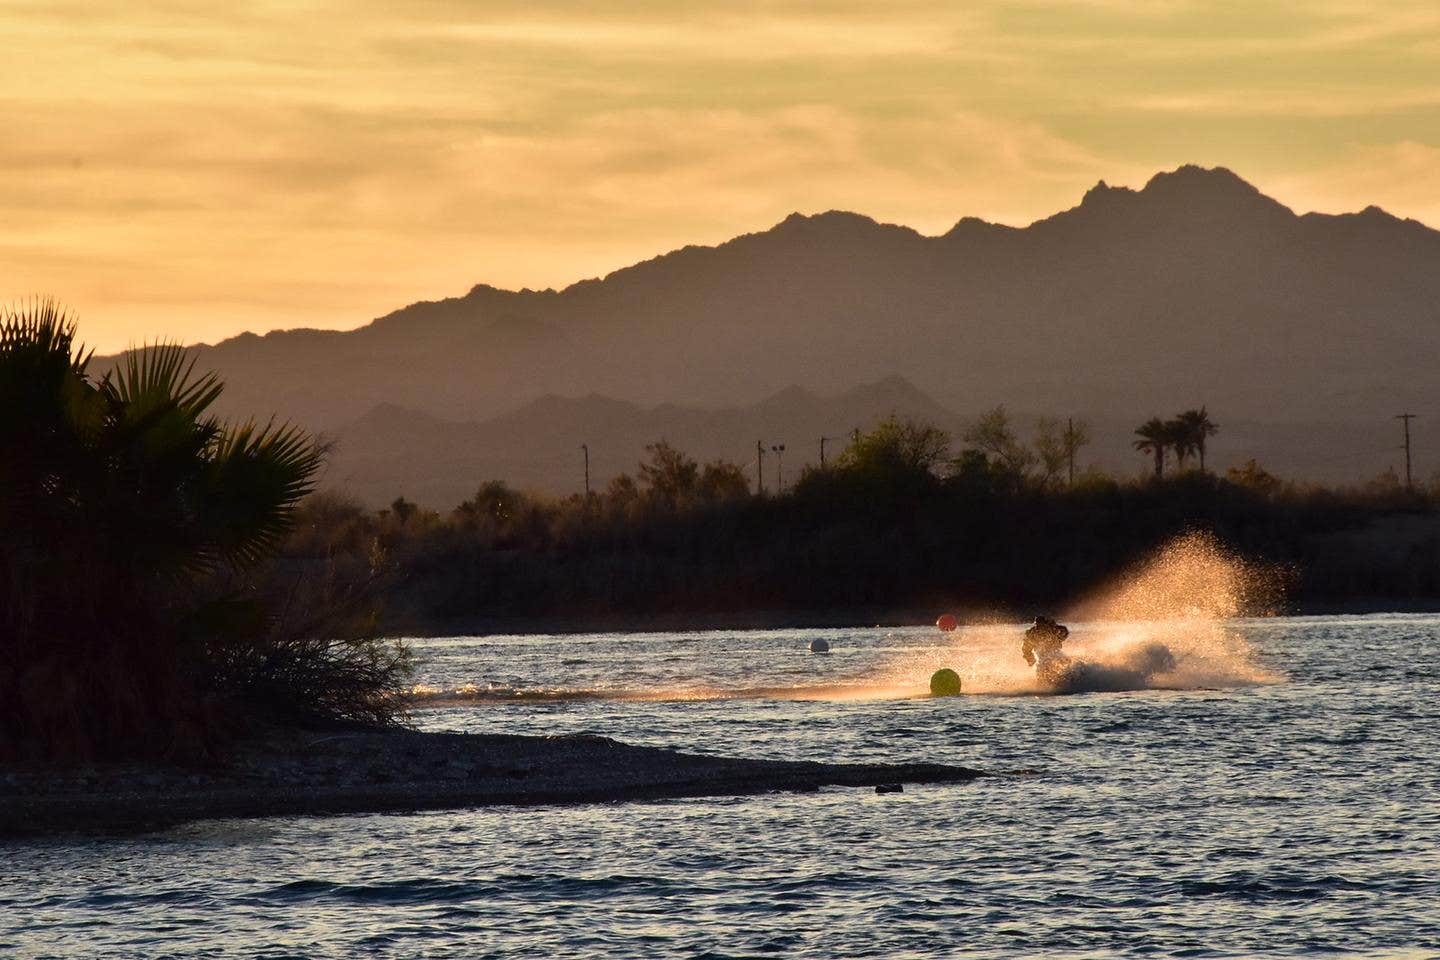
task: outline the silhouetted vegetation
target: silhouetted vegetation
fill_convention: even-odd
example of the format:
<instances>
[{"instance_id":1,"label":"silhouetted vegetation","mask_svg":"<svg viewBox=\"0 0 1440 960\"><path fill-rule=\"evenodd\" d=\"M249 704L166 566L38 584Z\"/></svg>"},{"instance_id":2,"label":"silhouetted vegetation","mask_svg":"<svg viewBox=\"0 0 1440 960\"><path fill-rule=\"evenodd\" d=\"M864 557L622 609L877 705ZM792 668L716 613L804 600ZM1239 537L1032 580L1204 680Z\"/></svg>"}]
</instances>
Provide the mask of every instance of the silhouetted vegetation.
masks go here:
<instances>
[{"instance_id":1,"label":"silhouetted vegetation","mask_svg":"<svg viewBox=\"0 0 1440 960\"><path fill-rule=\"evenodd\" d=\"M1133 444L1136 450L1153 455L1154 459L1154 476L1157 481L1163 478L1166 452L1172 443L1174 434L1170 426L1158 418L1151 418L1135 430L1137 438Z\"/></svg>"},{"instance_id":2,"label":"silhouetted vegetation","mask_svg":"<svg viewBox=\"0 0 1440 960\"><path fill-rule=\"evenodd\" d=\"M1219 426L1210 419L1206 408L1203 406L1197 410L1193 409L1181 413L1174 422L1174 430L1177 455L1183 450L1184 454L1179 456L1183 467L1183 458L1192 453L1198 455L1199 467L1202 472L1206 469L1205 461L1208 439L1219 432Z\"/></svg>"},{"instance_id":3,"label":"silhouetted vegetation","mask_svg":"<svg viewBox=\"0 0 1440 960\"><path fill-rule=\"evenodd\" d=\"M1152 417L1135 430L1137 438L1132 445L1138 451L1154 456L1154 475L1157 480L1163 477L1167 452L1174 452L1177 470L1183 471L1190 456L1198 456L1200 471L1204 471L1208 438L1216 434L1220 428L1209 417L1207 410L1203 407L1186 411L1169 420Z\"/></svg>"},{"instance_id":4,"label":"silhouetted vegetation","mask_svg":"<svg viewBox=\"0 0 1440 960\"><path fill-rule=\"evenodd\" d=\"M403 653L370 638L360 626L358 579L345 584L328 574L282 578L277 567L256 574L290 534L295 504L310 492L324 451L312 438L289 426L221 423L207 412L223 390L215 376L198 375L180 347L156 346L132 353L114 373L98 378L88 372L89 355L75 344L75 323L50 303L0 316L0 757L63 758L158 754L200 757L230 720L254 713L382 719L395 709L389 695L404 664Z\"/></svg>"},{"instance_id":5,"label":"silhouetted vegetation","mask_svg":"<svg viewBox=\"0 0 1440 960\"><path fill-rule=\"evenodd\" d=\"M376 548L394 559L398 572L387 606L390 630L425 632L515 626L579 629L651 619L671 623L701 616L740 622L756 619L836 619L948 609L1029 612L1060 607L1083 596L1177 533L1207 529L1244 554L1295 568L1294 602L1331 604L1440 597L1440 490L1406 491L1396 483L1340 491L1284 483L1253 463L1222 478L1193 470L1138 482L1082 473L1071 486L1059 483L1058 452L1036 453L1018 439L1003 409L996 409L965 434L957 452L944 430L893 418L854 438L828 469L807 469L785 495L753 496L737 466L721 462L703 468L666 443L653 445L647 462L593 497L545 498L490 481L450 514L419 510L372 512L332 494L309 500L287 553L291 558L361 556ZM1035 446L1057 441L1059 425L1043 425ZM1072 442L1083 438L1083 425L1071 425ZM726 481L707 485L707 472Z\"/></svg>"}]
</instances>

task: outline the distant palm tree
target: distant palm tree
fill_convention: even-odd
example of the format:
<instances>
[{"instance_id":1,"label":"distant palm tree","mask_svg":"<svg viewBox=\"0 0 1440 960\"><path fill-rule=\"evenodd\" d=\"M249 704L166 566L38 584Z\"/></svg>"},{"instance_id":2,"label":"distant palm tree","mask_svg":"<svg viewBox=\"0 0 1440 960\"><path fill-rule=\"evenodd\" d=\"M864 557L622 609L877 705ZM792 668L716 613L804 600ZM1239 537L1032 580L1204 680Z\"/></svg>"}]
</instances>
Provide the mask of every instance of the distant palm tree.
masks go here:
<instances>
[{"instance_id":1,"label":"distant palm tree","mask_svg":"<svg viewBox=\"0 0 1440 960\"><path fill-rule=\"evenodd\" d=\"M1206 444L1208 437L1215 435L1218 431L1218 425L1211 421L1205 406L1197 409L1188 410L1178 416L1177 421L1182 427L1186 435L1189 446L1198 454L1201 472L1205 471Z\"/></svg>"},{"instance_id":2,"label":"distant palm tree","mask_svg":"<svg viewBox=\"0 0 1440 960\"><path fill-rule=\"evenodd\" d=\"M1168 440L1168 444L1175 454L1177 465L1177 472L1183 472L1188 457L1192 454L1197 452L1194 439L1187 424L1178 418L1165 421L1164 426Z\"/></svg>"},{"instance_id":3,"label":"distant palm tree","mask_svg":"<svg viewBox=\"0 0 1440 960\"><path fill-rule=\"evenodd\" d=\"M1160 479L1163 475L1165 451L1172 445L1172 431L1169 425L1157 417L1153 417L1134 431L1139 438L1133 444L1136 450L1149 453L1154 456L1155 478Z\"/></svg>"}]
</instances>

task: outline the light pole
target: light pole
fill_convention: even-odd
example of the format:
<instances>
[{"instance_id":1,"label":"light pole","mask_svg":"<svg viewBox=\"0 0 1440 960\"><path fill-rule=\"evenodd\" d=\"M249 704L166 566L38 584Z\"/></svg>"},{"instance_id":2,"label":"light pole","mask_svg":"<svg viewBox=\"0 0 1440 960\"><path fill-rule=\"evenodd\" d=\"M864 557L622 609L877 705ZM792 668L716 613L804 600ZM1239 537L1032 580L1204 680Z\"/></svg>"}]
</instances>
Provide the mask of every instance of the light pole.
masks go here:
<instances>
[{"instance_id":1,"label":"light pole","mask_svg":"<svg viewBox=\"0 0 1440 960\"><path fill-rule=\"evenodd\" d=\"M771 450L777 455L777 492L783 494L784 487L783 480L783 453L786 449L784 444L772 445Z\"/></svg>"},{"instance_id":2,"label":"light pole","mask_svg":"<svg viewBox=\"0 0 1440 960\"><path fill-rule=\"evenodd\" d=\"M590 497L590 476L589 463L588 444L582 443L580 446L584 455L584 489L587 502Z\"/></svg>"},{"instance_id":3,"label":"light pole","mask_svg":"<svg viewBox=\"0 0 1440 960\"><path fill-rule=\"evenodd\" d=\"M1405 483L1407 490L1412 488L1411 459L1410 421L1418 415L1406 412L1396 416L1395 419L1402 420L1404 428L1404 446L1406 461Z\"/></svg>"}]
</instances>

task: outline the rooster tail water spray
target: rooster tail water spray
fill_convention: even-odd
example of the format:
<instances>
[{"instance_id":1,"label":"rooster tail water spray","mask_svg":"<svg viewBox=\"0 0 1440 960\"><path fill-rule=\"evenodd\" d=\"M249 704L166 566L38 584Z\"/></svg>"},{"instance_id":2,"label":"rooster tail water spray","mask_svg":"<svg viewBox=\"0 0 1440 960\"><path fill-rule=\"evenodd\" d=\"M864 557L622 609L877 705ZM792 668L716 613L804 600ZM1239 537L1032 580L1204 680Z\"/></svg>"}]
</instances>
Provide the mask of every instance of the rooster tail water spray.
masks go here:
<instances>
[{"instance_id":1,"label":"rooster tail water spray","mask_svg":"<svg viewBox=\"0 0 1440 960\"><path fill-rule=\"evenodd\" d=\"M934 654L936 666L952 666L960 673L966 693L1068 692L1158 689L1212 689L1274 682L1282 678L1262 664L1234 621L1240 617L1273 615L1280 604L1288 574L1284 569L1244 560L1207 533L1190 533L1171 541L1106 588L1065 612L1072 631L1063 648L1070 663L1062 674L1041 679L1020 653L1023 628L1010 623L972 626L953 636L953 645ZM927 664L906 665L925 677Z\"/></svg>"}]
</instances>

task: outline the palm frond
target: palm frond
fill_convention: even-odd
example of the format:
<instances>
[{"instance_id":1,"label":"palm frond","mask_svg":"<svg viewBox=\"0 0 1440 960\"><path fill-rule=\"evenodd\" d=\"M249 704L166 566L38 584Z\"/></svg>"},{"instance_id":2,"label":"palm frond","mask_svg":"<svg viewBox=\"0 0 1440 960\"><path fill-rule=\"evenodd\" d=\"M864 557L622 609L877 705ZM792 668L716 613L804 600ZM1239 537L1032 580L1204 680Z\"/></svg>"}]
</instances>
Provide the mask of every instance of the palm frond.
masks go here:
<instances>
[{"instance_id":1,"label":"palm frond","mask_svg":"<svg viewBox=\"0 0 1440 960\"><path fill-rule=\"evenodd\" d=\"M1152 450L1159 446L1165 446L1169 444L1169 430L1165 422L1157 418L1152 418L1134 431L1138 439L1133 442L1135 450L1148 451Z\"/></svg>"},{"instance_id":2,"label":"palm frond","mask_svg":"<svg viewBox=\"0 0 1440 960\"><path fill-rule=\"evenodd\" d=\"M73 315L53 298L35 298L18 306L12 305L0 307L0 354L23 351L64 356L68 362L82 371L91 354L81 347L77 353L75 342L77 323Z\"/></svg>"},{"instance_id":3,"label":"palm frond","mask_svg":"<svg viewBox=\"0 0 1440 960\"><path fill-rule=\"evenodd\" d=\"M173 343L154 343L128 352L120 366L105 378L104 387L124 408L126 418L132 422L142 421L165 409L176 409L190 419L199 418L223 392L223 384L214 372L195 377L194 369L196 360L183 346Z\"/></svg>"},{"instance_id":4,"label":"palm frond","mask_svg":"<svg viewBox=\"0 0 1440 960\"><path fill-rule=\"evenodd\" d=\"M0 394L10 403L28 402L32 404L40 402L42 394L53 398L66 380L83 380L91 354L75 342L76 322L72 315L55 300L38 298L18 306L0 307Z\"/></svg>"},{"instance_id":5,"label":"palm frond","mask_svg":"<svg viewBox=\"0 0 1440 960\"><path fill-rule=\"evenodd\" d=\"M0 494L8 510L29 513L61 506L73 490L74 466L88 437L93 437L104 418L103 405L95 403L95 390L83 371L90 355L75 345L76 320L54 300L38 298L0 309Z\"/></svg>"},{"instance_id":6,"label":"palm frond","mask_svg":"<svg viewBox=\"0 0 1440 960\"><path fill-rule=\"evenodd\" d=\"M242 567L257 564L277 548L292 524L294 506L312 491L325 455L325 447L301 429L290 424L257 426L253 421L223 430L212 445L209 465L203 477L207 533L220 556Z\"/></svg>"}]
</instances>

